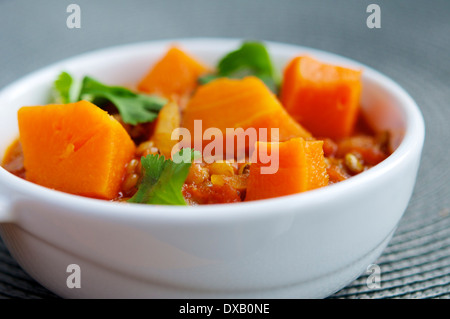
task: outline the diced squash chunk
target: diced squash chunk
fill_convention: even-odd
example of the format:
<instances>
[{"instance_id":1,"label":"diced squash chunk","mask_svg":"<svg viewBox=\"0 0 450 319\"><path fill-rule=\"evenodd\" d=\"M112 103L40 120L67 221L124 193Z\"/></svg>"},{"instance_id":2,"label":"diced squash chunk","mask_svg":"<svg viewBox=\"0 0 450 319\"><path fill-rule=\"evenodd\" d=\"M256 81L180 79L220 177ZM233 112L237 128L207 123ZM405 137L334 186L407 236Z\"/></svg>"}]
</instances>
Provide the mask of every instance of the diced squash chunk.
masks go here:
<instances>
[{"instance_id":1,"label":"diced squash chunk","mask_svg":"<svg viewBox=\"0 0 450 319\"><path fill-rule=\"evenodd\" d=\"M198 88L184 111L183 126L189 130L194 139L203 139L203 134L207 128L217 128L222 132L222 136L226 139L226 129L243 128L241 129L255 128L257 132L257 140L269 141L278 139L284 141L294 137L311 137L310 133L292 119L282 106L276 97L261 80L252 76L241 79L220 78ZM202 131L194 131L194 120L202 120ZM279 136L270 136L271 128L279 128ZM259 128L267 128L267 137L260 135ZM210 140L203 140L203 146ZM246 149L250 148L247 144Z\"/></svg>"},{"instance_id":2,"label":"diced squash chunk","mask_svg":"<svg viewBox=\"0 0 450 319\"><path fill-rule=\"evenodd\" d=\"M193 91L197 85L199 76L208 71L208 68L180 49L176 47L171 47L163 58L156 63L145 77L141 81L138 85L138 90L149 93L158 94L178 102L183 99Z\"/></svg>"},{"instance_id":3,"label":"diced squash chunk","mask_svg":"<svg viewBox=\"0 0 450 319\"><path fill-rule=\"evenodd\" d=\"M24 157L24 164L26 171L26 179L43 186L74 194L103 199L114 199L118 194L123 176L125 165L134 155L135 145L121 124L98 107L86 101L81 101L73 104L23 107L18 111L19 128Z\"/></svg>"},{"instance_id":4,"label":"diced squash chunk","mask_svg":"<svg viewBox=\"0 0 450 319\"><path fill-rule=\"evenodd\" d=\"M261 128L268 128L268 134L267 138L259 135L259 141L285 141L297 137L302 137L306 138L311 137L311 133L310 133L300 125L281 107L281 108L274 111L270 111L251 118L247 121L244 121L239 125L245 129L251 127L257 130ZM273 136L269 133L271 128L279 128L279 134Z\"/></svg>"},{"instance_id":5,"label":"diced squash chunk","mask_svg":"<svg viewBox=\"0 0 450 319\"><path fill-rule=\"evenodd\" d=\"M245 201L271 198L298 193L328 185L328 176L322 147L323 141L306 141L302 138L295 138L285 142L275 143L257 142L255 150L256 154L253 155L253 161L250 167L246 197ZM261 169L278 164L278 170L273 173L264 173ZM270 160L279 162L265 163L268 159L263 157L267 150Z\"/></svg>"},{"instance_id":6,"label":"diced squash chunk","mask_svg":"<svg viewBox=\"0 0 450 319\"><path fill-rule=\"evenodd\" d=\"M166 158L171 158L172 149L176 145L178 141L170 139L174 130L180 127L181 119L179 108L177 104L173 102L169 102L163 107L159 113L156 124L154 132L152 139L154 141L155 145Z\"/></svg>"},{"instance_id":7,"label":"diced squash chunk","mask_svg":"<svg viewBox=\"0 0 450 319\"><path fill-rule=\"evenodd\" d=\"M315 136L336 139L347 137L352 134L358 116L361 87L361 71L323 63L307 56L301 56L295 58L289 63L284 72L283 85L281 93L281 101L289 114Z\"/></svg>"}]
</instances>

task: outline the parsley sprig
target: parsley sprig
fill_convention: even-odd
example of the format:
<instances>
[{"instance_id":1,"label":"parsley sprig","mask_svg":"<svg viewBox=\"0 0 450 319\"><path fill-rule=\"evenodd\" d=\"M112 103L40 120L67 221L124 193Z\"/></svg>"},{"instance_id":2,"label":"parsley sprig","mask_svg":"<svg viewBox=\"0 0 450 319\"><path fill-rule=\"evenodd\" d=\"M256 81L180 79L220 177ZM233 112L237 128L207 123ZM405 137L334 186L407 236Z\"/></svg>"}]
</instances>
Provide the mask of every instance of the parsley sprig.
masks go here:
<instances>
[{"instance_id":1,"label":"parsley sprig","mask_svg":"<svg viewBox=\"0 0 450 319\"><path fill-rule=\"evenodd\" d=\"M151 155L141 158L143 173L138 189L134 196L128 202L135 203L167 205L187 205L182 194L182 187L186 179L193 161L199 154L191 149L185 148L173 156L173 160L167 159L163 156L149 154Z\"/></svg>"},{"instance_id":2,"label":"parsley sprig","mask_svg":"<svg viewBox=\"0 0 450 319\"><path fill-rule=\"evenodd\" d=\"M81 100L87 100L102 108L106 107L110 102L116 107L124 123L135 125L141 123L152 122L157 118L159 110L167 103L167 100L158 96L136 93L124 87L118 86L108 86L86 75L82 80L78 94L73 93L76 84L72 77L66 72L62 72L58 77L54 83L54 102L59 103L69 103Z\"/></svg>"},{"instance_id":3,"label":"parsley sprig","mask_svg":"<svg viewBox=\"0 0 450 319\"><path fill-rule=\"evenodd\" d=\"M216 73L208 74L199 78L200 84L205 84L219 77L240 78L252 75L260 78L275 94L278 90L279 82L279 77L274 68L269 54L264 44L260 42L248 41L249 42L244 42L240 48L225 55L218 63Z\"/></svg>"}]
</instances>

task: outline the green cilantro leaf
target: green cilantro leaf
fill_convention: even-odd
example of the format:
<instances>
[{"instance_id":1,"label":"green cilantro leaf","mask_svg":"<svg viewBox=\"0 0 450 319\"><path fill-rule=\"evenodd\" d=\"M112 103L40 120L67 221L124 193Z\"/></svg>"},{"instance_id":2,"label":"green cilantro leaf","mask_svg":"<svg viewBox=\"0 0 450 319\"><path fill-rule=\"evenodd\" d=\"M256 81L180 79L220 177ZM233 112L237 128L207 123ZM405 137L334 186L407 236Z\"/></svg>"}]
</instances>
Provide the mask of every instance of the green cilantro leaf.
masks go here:
<instances>
[{"instance_id":1,"label":"green cilantro leaf","mask_svg":"<svg viewBox=\"0 0 450 319\"><path fill-rule=\"evenodd\" d=\"M108 101L112 103L116 107L125 123L135 125L139 123L151 122L156 119L159 111L167 102L166 99L155 96L135 93L126 88L118 86L107 86L90 77L84 77L79 95L78 100L87 100L95 104L100 107L106 105Z\"/></svg>"},{"instance_id":2,"label":"green cilantro leaf","mask_svg":"<svg viewBox=\"0 0 450 319\"><path fill-rule=\"evenodd\" d=\"M174 160L168 159L166 160L164 156L150 155L141 158L143 173L137 192L128 202L137 203L167 205L187 205L182 194L182 187L188 175L191 164L199 153L187 148L181 150L179 153L174 155Z\"/></svg>"},{"instance_id":3,"label":"green cilantro leaf","mask_svg":"<svg viewBox=\"0 0 450 319\"><path fill-rule=\"evenodd\" d=\"M62 72L54 82L53 89L53 99L55 103L61 103L65 104L71 102L71 89L73 81L73 79L70 74L66 72Z\"/></svg>"},{"instance_id":4,"label":"green cilantro leaf","mask_svg":"<svg viewBox=\"0 0 450 319\"><path fill-rule=\"evenodd\" d=\"M279 79L272 64L269 54L263 43L259 42L244 42L240 48L227 54L219 61L216 74L208 74L199 78L199 81L202 85L220 77L239 78L252 75L259 78L275 93L278 91Z\"/></svg>"}]
</instances>

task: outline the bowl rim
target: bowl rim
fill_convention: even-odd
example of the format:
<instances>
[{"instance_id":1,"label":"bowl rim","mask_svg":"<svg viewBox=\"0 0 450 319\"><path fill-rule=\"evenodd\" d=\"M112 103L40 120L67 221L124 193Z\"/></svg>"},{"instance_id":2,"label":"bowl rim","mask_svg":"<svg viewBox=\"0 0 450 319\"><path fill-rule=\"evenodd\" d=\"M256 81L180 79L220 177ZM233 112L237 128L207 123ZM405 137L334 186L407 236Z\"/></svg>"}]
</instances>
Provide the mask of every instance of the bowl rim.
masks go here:
<instances>
[{"instance_id":1,"label":"bowl rim","mask_svg":"<svg viewBox=\"0 0 450 319\"><path fill-rule=\"evenodd\" d=\"M328 201L346 195L353 189L361 187L400 166L414 152L421 151L425 136L425 126L423 116L415 101L401 86L392 79L364 64L337 54L300 45L260 40L267 45L269 51L274 50L288 50L308 53L322 57L328 57L363 68L363 77L395 95L401 103L395 107L402 111L405 118L405 134L399 146L389 157L369 170L344 181L325 187L301 193L280 197L247 202L190 206L173 206L121 203L90 198L66 193L41 186L17 177L0 166L0 184L7 184L3 188L26 195L26 199L22 197L11 199L12 203L38 199L52 205L72 207L76 207L77 213L114 218L149 218L159 220L174 220L183 221L196 219L230 220L236 217L243 218L267 217L279 212L280 205L287 206L306 207L323 201L324 196ZM148 41L118 45L76 55L37 70L17 80L0 90L0 101L9 95L22 94L21 90L26 84L47 73L53 73L70 64L77 63L86 63L102 56L110 57L116 54L123 54L135 50L152 47L164 47L174 43L188 47L206 43L215 46L236 47L246 39L234 38L174 38L164 40ZM304 209L298 209L298 213L303 213ZM266 209L271 207L276 209Z\"/></svg>"}]
</instances>

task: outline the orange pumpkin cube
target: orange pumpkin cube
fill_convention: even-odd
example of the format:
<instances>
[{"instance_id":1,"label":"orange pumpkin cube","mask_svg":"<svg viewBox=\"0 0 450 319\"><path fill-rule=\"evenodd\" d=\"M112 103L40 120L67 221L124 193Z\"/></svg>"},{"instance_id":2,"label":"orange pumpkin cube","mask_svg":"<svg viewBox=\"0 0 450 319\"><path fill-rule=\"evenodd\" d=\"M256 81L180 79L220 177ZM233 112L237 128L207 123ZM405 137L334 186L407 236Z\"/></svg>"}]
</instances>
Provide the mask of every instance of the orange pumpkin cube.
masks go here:
<instances>
[{"instance_id":1,"label":"orange pumpkin cube","mask_svg":"<svg viewBox=\"0 0 450 319\"><path fill-rule=\"evenodd\" d=\"M323 63L307 56L294 57L284 71L283 84L280 100L289 114L316 137L328 137L334 139L338 139L350 136L354 129L358 114L361 90L361 71Z\"/></svg>"},{"instance_id":2,"label":"orange pumpkin cube","mask_svg":"<svg viewBox=\"0 0 450 319\"><path fill-rule=\"evenodd\" d=\"M246 197L245 201L271 198L298 193L314 189L328 185L329 178L327 172L326 165L323 153L323 141L306 141L302 138L295 138L285 142L273 143L259 142L257 143L250 168ZM266 170L272 166L272 171Z\"/></svg>"},{"instance_id":3,"label":"orange pumpkin cube","mask_svg":"<svg viewBox=\"0 0 450 319\"><path fill-rule=\"evenodd\" d=\"M257 131L257 140L279 140L284 141L294 137L311 137L310 133L289 116L276 97L261 80L252 76L241 79L220 78L198 88L185 109L183 117L183 126L189 130L194 139L203 139L203 134L207 128L217 128L222 132L223 138L227 136L226 128L233 129L240 128L244 129L253 128ZM194 120L202 120L201 136L194 136ZM271 128L279 128L278 136L270 136ZM267 128L267 137L263 137L259 133L261 128ZM210 141L204 140L203 147ZM246 150L251 146L247 145Z\"/></svg>"},{"instance_id":4,"label":"orange pumpkin cube","mask_svg":"<svg viewBox=\"0 0 450 319\"><path fill-rule=\"evenodd\" d=\"M22 107L18 112L18 117L20 136L24 157L24 164L26 171L26 179L43 186L69 193L103 199L113 199L117 197L123 177L125 166L134 155L135 145L122 125L107 113L88 101L81 101L73 104Z\"/></svg>"},{"instance_id":5,"label":"orange pumpkin cube","mask_svg":"<svg viewBox=\"0 0 450 319\"><path fill-rule=\"evenodd\" d=\"M207 72L208 68L180 49L176 47L171 47L163 58L156 63L145 77L141 81L138 85L138 90L149 93L157 94L176 101L180 103L186 99L197 86L199 76Z\"/></svg>"}]
</instances>

